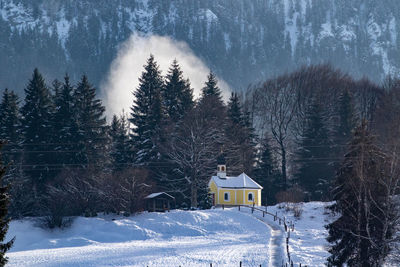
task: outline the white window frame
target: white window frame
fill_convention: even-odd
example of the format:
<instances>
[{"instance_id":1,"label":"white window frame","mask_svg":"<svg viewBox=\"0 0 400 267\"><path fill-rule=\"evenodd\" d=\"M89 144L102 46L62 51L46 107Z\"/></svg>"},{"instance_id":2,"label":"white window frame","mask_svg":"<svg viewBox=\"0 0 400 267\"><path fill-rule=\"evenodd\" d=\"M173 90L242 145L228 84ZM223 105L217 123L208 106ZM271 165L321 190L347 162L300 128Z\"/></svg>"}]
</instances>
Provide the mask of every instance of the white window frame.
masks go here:
<instances>
[{"instance_id":1,"label":"white window frame","mask_svg":"<svg viewBox=\"0 0 400 267\"><path fill-rule=\"evenodd\" d=\"M230 192L224 192L224 198L224 202L230 202ZM225 194L227 194L228 198L226 200L225 197L226 195Z\"/></svg>"},{"instance_id":2,"label":"white window frame","mask_svg":"<svg viewBox=\"0 0 400 267\"><path fill-rule=\"evenodd\" d=\"M255 197L254 192L249 192L248 194L247 201L255 202ZM252 199L250 201L249 196L252 195Z\"/></svg>"}]
</instances>

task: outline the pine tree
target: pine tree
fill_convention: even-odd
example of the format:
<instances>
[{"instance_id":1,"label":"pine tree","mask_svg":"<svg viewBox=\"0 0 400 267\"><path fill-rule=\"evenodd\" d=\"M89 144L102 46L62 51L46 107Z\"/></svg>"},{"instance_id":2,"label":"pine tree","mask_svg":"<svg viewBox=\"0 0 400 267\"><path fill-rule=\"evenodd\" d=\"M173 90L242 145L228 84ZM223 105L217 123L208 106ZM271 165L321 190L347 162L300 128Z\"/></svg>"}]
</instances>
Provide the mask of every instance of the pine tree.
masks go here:
<instances>
[{"instance_id":1,"label":"pine tree","mask_svg":"<svg viewBox=\"0 0 400 267\"><path fill-rule=\"evenodd\" d=\"M135 127L133 129L132 139L134 151L134 160L136 164L147 166L158 161L160 156L160 143L163 118L163 113L161 99L161 90L164 85L158 65L151 54L144 67L144 71L139 79L140 84L136 91L134 91L135 100L131 109L131 116L129 120Z\"/></svg>"},{"instance_id":2,"label":"pine tree","mask_svg":"<svg viewBox=\"0 0 400 267\"><path fill-rule=\"evenodd\" d=\"M262 202L266 205L276 204L275 194L281 190L282 185L279 184L280 180L280 175L279 170L276 164L276 161L273 156L272 150L270 144L270 140L267 135L261 143L261 146L259 150L257 163L254 172L254 177L257 182L263 187L262 194Z\"/></svg>"},{"instance_id":3,"label":"pine tree","mask_svg":"<svg viewBox=\"0 0 400 267\"><path fill-rule=\"evenodd\" d=\"M109 135L111 139L111 149L110 153L111 159L111 166L113 171L120 171L127 167L130 158L129 147L128 124L124 113L119 119L116 115L113 116L110 129L109 130Z\"/></svg>"},{"instance_id":4,"label":"pine tree","mask_svg":"<svg viewBox=\"0 0 400 267\"><path fill-rule=\"evenodd\" d=\"M5 240L9 225L10 219L7 215L9 202L8 187L3 185L3 176L5 175L6 169L2 164L0 156L0 242L3 242ZM0 243L0 266L5 266L8 261L8 259L5 254L12 246L14 242L15 237L9 241L4 243ZM3 143L0 142L0 150L1 150Z\"/></svg>"},{"instance_id":5,"label":"pine tree","mask_svg":"<svg viewBox=\"0 0 400 267\"><path fill-rule=\"evenodd\" d=\"M327 226L329 233L328 240L332 245L329 251L331 255L328 259L328 266L368 266L382 266L383 260L389 252L389 243L384 241L390 240L393 233L393 225L386 224L385 220L394 217L394 212L385 200L392 201L393 197L384 193L391 189L385 178L389 177L387 170L388 157L374 144L374 138L368 131L366 122L363 122L355 131L343 163L337 174L333 192L335 203L331 208L334 212L339 213L339 217Z\"/></svg>"},{"instance_id":6,"label":"pine tree","mask_svg":"<svg viewBox=\"0 0 400 267\"><path fill-rule=\"evenodd\" d=\"M298 170L295 176L296 181L306 192L310 200L321 200L324 195L333 176L333 170L330 164L329 153L330 148L329 139L329 134L326 126L324 120L322 107L318 100L314 99L306 112L305 125L300 142L296 161L299 166Z\"/></svg>"},{"instance_id":7,"label":"pine tree","mask_svg":"<svg viewBox=\"0 0 400 267\"><path fill-rule=\"evenodd\" d=\"M226 108L224 103L222 99L221 91L217 84L218 82L216 77L213 72L210 72L205 83L205 85L202 89L201 97L198 103L198 107L203 116L207 126L211 129L215 130L220 133L221 136L225 136L224 131L226 127ZM218 152L219 154L218 148L216 148Z\"/></svg>"},{"instance_id":8,"label":"pine tree","mask_svg":"<svg viewBox=\"0 0 400 267\"><path fill-rule=\"evenodd\" d=\"M53 149L55 152L56 164L60 164L66 166L76 163L75 158L75 153L78 148L76 144L78 135L78 127L75 116L74 109L74 99L73 97L74 89L70 83L68 75L65 75L63 84L57 84L53 85L55 88L55 110L52 123L53 125ZM58 154L57 151L61 151Z\"/></svg>"},{"instance_id":9,"label":"pine tree","mask_svg":"<svg viewBox=\"0 0 400 267\"><path fill-rule=\"evenodd\" d=\"M31 80L25 90L25 102L21 110L22 116L23 133L24 137L23 143L24 149L24 164L26 167L26 172L31 181L33 187L33 191L43 192L46 183L50 177L49 164L52 160L51 155L48 153L49 147L48 143L51 138L51 120L53 112L53 108L49 91L42 76L37 69L35 69Z\"/></svg>"},{"instance_id":10,"label":"pine tree","mask_svg":"<svg viewBox=\"0 0 400 267\"><path fill-rule=\"evenodd\" d=\"M230 170L239 174L244 171L250 176L255 160L255 138L254 131L249 118L242 110L242 106L237 93L232 93L228 103L227 110L228 119L226 131L227 143L225 146L227 155L227 162L230 167Z\"/></svg>"},{"instance_id":11,"label":"pine tree","mask_svg":"<svg viewBox=\"0 0 400 267\"><path fill-rule=\"evenodd\" d=\"M178 177L183 178L181 173L178 173L174 171L180 167L168 156L168 140L176 136L177 135L185 117L188 116L188 113L192 112L194 107L193 90L190 85L190 81L183 78L183 73L177 61L174 60L165 78L165 85L161 91L162 99L165 115L165 124L162 131L163 131L162 136L164 137L161 141L161 145L162 149L159 161L160 165L157 169L157 178L163 190L171 192L175 191L174 186L169 181L176 179Z\"/></svg>"},{"instance_id":12,"label":"pine tree","mask_svg":"<svg viewBox=\"0 0 400 267\"><path fill-rule=\"evenodd\" d=\"M206 99L208 97L214 97L223 105L222 97L220 88L217 86L218 81L215 75L211 70L209 74L208 75L206 83L205 81L205 85L202 89L202 99Z\"/></svg>"},{"instance_id":13,"label":"pine tree","mask_svg":"<svg viewBox=\"0 0 400 267\"><path fill-rule=\"evenodd\" d=\"M96 89L90 84L86 75L83 75L73 95L74 101L74 106L75 118L78 128L78 135L75 141L77 143L79 151L75 156L79 164L85 167L102 165L106 163L105 149L106 141L106 129L105 108L102 104L101 100L96 98Z\"/></svg>"},{"instance_id":14,"label":"pine tree","mask_svg":"<svg viewBox=\"0 0 400 267\"><path fill-rule=\"evenodd\" d=\"M19 103L18 96L12 91L8 91L8 89L5 89L0 105L0 140L7 141L3 148L3 152L5 164L15 161L19 162L20 156L19 152L21 148L20 144L21 142L21 129L20 124Z\"/></svg>"},{"instance_id":15,"label":"pine tree","mask_svg":"<svg viewBox=\"0 0 400 267\"><path fill-rule=\"evenodd\" d=\"M338 101L338 125L335 130L334 136L337 147L337 151L339 158L343 157L345 152L347 143L351 140L352 135L352 131L356 124L354 105L351 93L347 88L340 95Z\"/></svg>"},{"instance_id":16,"label":"pine tree","mask_svg":"<svg viewBox=\"0 0 400 267\"><path fill-rule=\"evenodd\" d=\"M162 93L163 104L167 118L175 123L179 120L181 120L185 113L192 108L194 104L193 99L193 93L190 84L189 80L185 80L183 77L183 73L177 61L178 60L174 60L166 76L166 80L165 85L162 89L161 93Z\"/></svg>"}]
</instances>

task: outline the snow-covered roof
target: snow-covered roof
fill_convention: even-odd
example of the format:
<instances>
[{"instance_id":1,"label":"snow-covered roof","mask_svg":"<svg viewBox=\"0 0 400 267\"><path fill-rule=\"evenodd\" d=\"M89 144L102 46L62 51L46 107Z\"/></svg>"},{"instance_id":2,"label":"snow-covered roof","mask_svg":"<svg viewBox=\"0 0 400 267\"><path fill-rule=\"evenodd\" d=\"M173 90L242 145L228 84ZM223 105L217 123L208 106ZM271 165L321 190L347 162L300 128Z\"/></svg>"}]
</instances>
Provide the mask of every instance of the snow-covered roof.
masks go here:
<instances>
[{"instance_id":1,"label":"snow-covered roof","mask_svg":"<svg viewBox=\"0 0 400 267\"><path fill-rule=\"evenodd\" d=\"M170 195L165 192L156 192L158 193L153 193L145 197L145 199L149 199L157 197L164 194L165 195L170 198L174 199L174 197Z\"/></svg>"},{"instance_id":2,"label":"snow-covered roof","mask_svg":"<svg viewBox=\"0 0 400 267\"><path fill-rule=\"evenodd\" d=\"M217 176L212 176L210 182L213 180L218 187L227 188L247 188L258 189L262 189L263 187L257 183L252 179L244 173L243 173L238 176L228 176L225 178L221 178Z\"/></svg>"}]
</instances>

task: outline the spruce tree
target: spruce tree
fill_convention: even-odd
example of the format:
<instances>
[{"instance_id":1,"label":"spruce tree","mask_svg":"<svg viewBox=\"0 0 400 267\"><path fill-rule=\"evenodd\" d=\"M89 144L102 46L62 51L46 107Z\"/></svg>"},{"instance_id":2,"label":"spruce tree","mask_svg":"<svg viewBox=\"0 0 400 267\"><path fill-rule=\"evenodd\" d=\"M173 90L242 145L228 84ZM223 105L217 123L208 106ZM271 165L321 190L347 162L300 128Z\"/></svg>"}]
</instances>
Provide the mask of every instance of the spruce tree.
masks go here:
<instances>
[{"instance_id":1,"label":"spruce tree","mask_svg":"<svg viewBox=\"0 0 400 267\"><path fill-rule=\"evenodd\" d=\"M120 171L127 167L128 162L129 164L130 157L129 148L128 123L126 119L125 114L122 114L119 118L115 115L113 116L111 124L109 131L109 135L111 139L111 146L110 150L111 162L111 167L113 171Z\"/></svg>"},{"instance_id":2,"label":"spruce tree","mask_svg":"<svg viewBox=\"0 0 400 267\"><path fill-rule=\"evenodd\" d=\"M70 83L69 77L67 74L64 78L64 83L56 84L53 85L55 92L55 110L52 123L53 127L53 150L55 151L54 155L56 159L56 164L60 165L68 166L76 163L75 154L78 148L76 144L78 135L78 127L75 116L74 104L74 100L73 96L74 92L74 88Z\"/></svg>"},{"instance_id":3,"label":"spruce tree","mask_svg":"<svg viewBox=\"0 0 400 267\"><path fill-rule=\"evenodd\" d=\"M385 181L389 174L387 170L388 158L375 144L374 138L368 131L366 122L363 122L355 131L342 165L337 174L333 191L335 203L330 207L334 212L339 214L338 218L327 226L329 234L327 239L332 245L328 251L332 254L328 259L328 266L378 266L382 266L383 260L389 253L389 243L384 241L390 240L394 230L392 225L386 223L386 219L390 221L394 215L394 211L385 199L392 201L392 196L385 194L390 189Z\"/></svg>"},{"instance_id":4,"label":"spruce tree","mask_svg":"<svg viewBox=\"0 0 400 267\"><path fill-rule=\"evenodd\" d=\"M247 115L243 112L239 97L237 93L232 93L227 106L227 115L228 119L226 124L227 126L226 130L227 144L225 145L226 149L228 166L230 166L230 170L238 174L245 172L250 176L255 160L255 140L254 130Z\"/></svg>"},{"instance_id":5,"label":"spruce tree","mask_svg":"<svg viewBox=\"0 0 400 267\"><path fill-rule=\"evenodd\" d=\"M217 78L213 72L211 70L209 74L208 75L206 83L205 81L205 85L202 89L202 98L205 98L211 96L215 97L222 102L222 98L221 91L217 84L218 82Z\"/></svg>"},{"instance_id":6,"label":"spruce tree","mask_svg":"<svg viewBox=\"0 0 400 267\"><path fill-rule=\"evenodd\" d=\"M338 101L338 124L334 131L334 141L337 146L336 150L339 158L342 158L344 155L346 150L347 144L351 139L352 135L352 131L356 125L355 113L354 109L354 105L351 93L347 88L340 95Z\"/></svg>"},{"instance_id":7,"label":"spruce tree","mask_svg":"<svg viewBox=\"0 0 400 267\"><path fill-rule=\"evenodd\" d=\"M10 219L7 215L8 211L9 197L8 190L8 186L4 186L3 178L5 174L6 170L2 163L1 158L1 152L0 154L0 242L3 242L5 240L9 225ZM8 261L8 259L5 254L12 246L14 242L15 237L9 241L4 243L0 243L0 266L5 266ZM4 143L0 142L0 151Z\"/></svg>"},{"instance_id":8,"label":"spruce tree","mask_svg":"<svg viewBox=\"0 0 400 267\"><path fill-rule=\"evenodd\" d=\"M148 166L158 161L160 157L160 143L163 118L163 113L161 99L161 90L164 86L160 71L153 55L150 55L146 65L144 67L145 69L139 79L139 87L134 92L135 99L131 109L131 116L129 120L134 126L132 133L132 139L135 163L145 166Z\"/></svg>"},{"instance_id":9,"label":"spruce tree","mask_svg":"<svg viewBox=\"0 0 400 267\"><path fill-rule=\"evenodd\" d=\"M303 188L308 196L309 200L321 200L323 196L327 193L328 186L333 176L333 169L330 163L329 151L330 151L329 133L324 121L322 106L317 99L313 99L306 112L305 121L305 126L301 137L298 151L296 157L296 162L298 165L298 170L295 175L295 182Z\"/></svg>"},{"instance_id":10,"label":"spruce tree","mask_svg":"<svg viewBox=\"0 0 400 267\"><path fill-rule=\"evenodd\" d=\"M75 119L77 123L78 133L75 141L77 144L79 152L75 156L79 164L84 167L91 166L98 166L106 163L105 147L106 143L106 127L105 108L102 104L101 100L96 98L96 90L90 83L86 75L83 75L80 81L77 85L76 89L73 95L74 101L74 107Z\"/></svg>"},{"instance_id":11,"label":"spruce tree","mask_svg":"<svg viewBox=\"0 0 400 267\"><path fill-rule=\"evenodd\" d=\"M193 93L189 80L183 78L183 73L177 61L174 60L165 78L165 85L162 90L163 103L165 114L165 119L166 123L163 128L162 151L160 161L160 167L157 167L159 184L162 185L162 189L174 193L177 186L185 187L184 183L179 183L177 184L170 182L179 179L177 180L184 181L183 173L179 171L179 166L174 160L169 157L168 141L180 134L179 128L183 126L182 125L186 116L193 111L194 106ZM176 197L180 197L177 193Z\"/></svg>"},{"instance_id":12,"label":"spruce tree","mask_svg":"<svg viewBox=\"0 0 400 267\"><path fill-rule=\"evenodd\" d=\"M212 149L208 153L212 160L202 167L205 168L198 175L200 177L208 179L213 174L210 170L215 170L217 156L222 152L229 154L229 148L226 135L226 107L222 99L221 91L218 86L218 82L214 74L210 72L205 83L205 85L202 89L201 97L196 106L195 116L201 121L201 132L205 132L209 141L206 142L212 142ZM207 183L199 183L197 188L198 192L198 198L203 200L207 198ZM230 166L227 166L227 171L230 172Z\"/></svg>"},{"instance_id":13,"label":"spruce tree","mask_svg":"<svg viewBox=\"0 0 400 267\"><path fill-rule=\"evenodd\" d=\"M216 77L214 73L210 72L205 83L205 85L202 89L201 95L200 99L198 103L198 107L203 116L206 123L210 129L220 133L221 136L225 136L224 131L226 124L226 107L222 99L221 91L218 86L218 82Z\"/></svg>"},{"instance_id":14,"label":"spruce tree","mask_svg":"<svg viewBox=\"0 0 400 267\"><path fill-rule=\"evenodd\" d=\"M273 156L272 150L270 144L270 140L267 135L262 141L258 154L258 158L254 172L254 177L257 182L263 187L262 194L262 203L266 205L271 205L276 203L276 199L275 196L277 192L279 192L282 187L279 183L281 179L278 167L277 167L275 158Z\"/></svg>"},{"instance_id":15,"label":"spruce tree","mask_svg":"<svg viewBox=\"0 0 400 267\"><path fill-rule=\"evenodd\" d=\"M50 148L48 143L51 138L51 122L53 111L53 107L49 90L45 83L44 79L36 68L33 73L32 78L29 82L25 90L25 102L21 110L22 116L23 133L24 137L23 143L24 151L24 165L26 166L25 171L31 181L34 192L43 192L46 183L50 177L50 168L49 164L52 160L51 156L48 152Z\"/></svg>"},{"instance_id":16,"label":"spruce tree","mask_svg":"<svg viewBox=\"0 0 400 267\"><path fill-rule=\"evenodd\" d=\"M193 95L192 90L190 87L190 81L183 79L183 73L177 61L178 60L174 60L166 76L166 80L165 85L161 90L162 96L164 109L166 116L171 122L175 123L182 119L185 113L192 108L194 104L193 99Z\"/></svg>"},{"instance_id":17,"label":"spruce tree","mask_svg":"<svg viewBox=\"0 0 400 267\"><path fill-rule=\"evenodd\" d=\"M19 162L20 156L19 152L21 148L20 144L21 142L21 129L20 124L19 103L18 96L12 91L8 91L8 89L5 89L0 105L0 140L7 141L3 148L3 152L5 164L7 164L12 161Z\"/></svg>"}]
</instances>

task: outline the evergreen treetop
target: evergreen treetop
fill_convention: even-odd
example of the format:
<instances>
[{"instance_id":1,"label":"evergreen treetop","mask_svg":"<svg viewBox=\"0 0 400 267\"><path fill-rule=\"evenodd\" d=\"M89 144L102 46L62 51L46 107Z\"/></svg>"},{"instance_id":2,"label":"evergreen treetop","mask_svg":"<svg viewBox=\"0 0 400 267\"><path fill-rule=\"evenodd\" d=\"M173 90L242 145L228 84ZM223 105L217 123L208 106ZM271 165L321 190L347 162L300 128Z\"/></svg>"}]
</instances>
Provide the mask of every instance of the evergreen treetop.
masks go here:
<instances>
[{"instance_id":1,"label":"evergreen treetop","mask_svg":"<svg viewBox=\"0 0 400 267\"><path fill-rule=\"evenodd\" d=\"M276 161L274 157L270 142L270 138L266 135L261 142L260 147L258 153L258 158L254 172L254 177L257 182L263 187L262 194L262 202L269 205L276 203L275 195L280 189L282 185L279 184L280 176Z\"/></svg>"},{"instance_id":2,"label":"evergreen treetop","mask_svg":"<svg viewBox=\"0 0 400 267\"><path fill-rule=\"evenodd\" d=\"M205 81L205 85L202 89L202 94L201 96L203 99L211 96L217 98L218 101L222 102L222 98L221 91L217 84L218 82L217 78L213 72L211 70L209 74L208 75L206 83Z\"/></svg>"},{"instance_id":3,"label":"evergreen treetop","mask_svg":"<svg viewBox=\"0 0 400 267\"><path fill-rule=\"evenodd\" d=\"M163 119L163 114L161 92L164 84L159 67L156 62L153 55L150 55L146 65L144 67L145 69L139 79L139 87L134 92L134 102L131 108L131 116L129 120L134 126L132 133L132 138L135 154L135 162L139 164L149 164L149 162L154 162L158 160L160 153L158 146L160 142Z\"/></svg>"},{"instance_id":4,"label":"evergreen treetop","mask_svg":"<svg viewBox=\"0 0 400 267\"><path fill-rule=\"evenodd\" d=\"M35 191L37 190L43 193L45 184L51 177L48 165L53 161L52 155L46 152L50 149L48 144L51 139L52 119L54 111L49 90L45 83L44 79L37 69L35 69L31 79L28 84L25 90L26 94L24 104L21 109L22 116L23 136L23 143L25 151L30 151L24 155L24 163L26 167L26 173L31 180Z\"/></svg>"},{"instance_id":5,"label":"evergreen treetop","mask_svg":"<svg viewBox=\"0 0 400 267\"><path fill-rule=\"evenodd\" d=\"M181 119L184 114L193 107L193 93L190 84L189 80L185 80L183 77L183 73L177 61L178 60L174 60L166 76L166 80L165 85L162 89L163 104L167 117L174 122L176 122Z\"/></svg>"},{"instance_id":6,"label":"evergreen treetop","mask_svg":"<svg viewBox=\"0 0 400 267\"><path fill-rule=\"evenodd\" d=\"M339 124L336 130L336 137L338 140L339 145L344 146L350 140L352 135L352 131L356 125L355 113L354 109L354 105L351 93L347 88L340 95L338 101L338 110Z\"/></svg>"},{"instance_id":7,"label":"evergreen treetop","mask_svg":"<svg viewBox=\"0 0 400 267\"><path fill-rule=\"evenodd\" d=\"M100 152L104 150L104 146L106 142L106 127L105 108L102 104L101 100L96 98L96 89L90 84L86 75L83 75L76 88L73 96L74 100L74 108L76 123L77 121L78 135L76 141L80 147L80 151L77 155L77 158L80 163L84 165L91 164L101 164L106 162L104 153Z\"/></svg>"},{"instance_id":8,"label":"evergreen treetop","mask_svg":"<svg viewBox=\"0 0 400 267\"><path fill-rule=\"evenodd\" d=\"M8 91L8 89L5 89L0 105L0 139L7 142L4 146L4 150L6 154L4 157L5 162L8 163L12 160L17 159L19 152L17 155L16 152L19 148L20 150L21 136L20 118L19 109L19 103L18 96L12 91ZM7 153L12 152L12 154L7 154Z\"/></svg>"},{"instance_id":9,"label":"evergreen treetop","mask_svg":"<svg viewBox=\"0 0 400 267\"><path fill-rule=\"evenodd\" d=\"M122 170L127 167L126 165L129 161L130 157L129 148L128 123L126 119L125 114L122 114L119 118L115 115L113 116L109 133L111 140L110 157L111 155L111 164L112 170L117 171Z\"/></svg>"},{"instance_id":10,"label":"evergreen treetop","mask_svg":"<svg viewBox=\"0 0 400 267\"><path fill-rule=\"evenodd\" d=\"M228 104L228 112L227 112L229 117L234 124L241 124L243 121L243 114L239 98L237 93L232 92Z\"/></svg>"},{"instance_id":11,"label":"evergreen treetop","mask_svg":"<svg viewBox=\"0 0 400 267\"><path fill-rule=\"evenodd\" d=\"M315 97L306 111L305 122L305 126L301 138L297 154L296 161L299 166L297 173L295 175L296 182L304 189L311 200L321 200L322 196L324 196L333 175L333 170L330 163L329 153L330 149L329 132L327 127L324 122L323 110L320 101Z\"/></svg>"},{"instance_id":12,"label":"evergreen treetop","mask_svg":"<svg viewBox=\"0 0 400 267\"><path fill-rule=\"evenodd\" d=\"M75 156L78 149L79 151L77 143L79 141L78 134L79 134L75 111L74 92L74 88L70 83L68 74L66 74L64 78L64 83L60 84L56 94L54 106L55 106L55 110L53 118L53 142L54 144L53 149L61 152L55 153L57 161L57 164L73 164L77 163Z\"/></svg>"}]
</instances>

